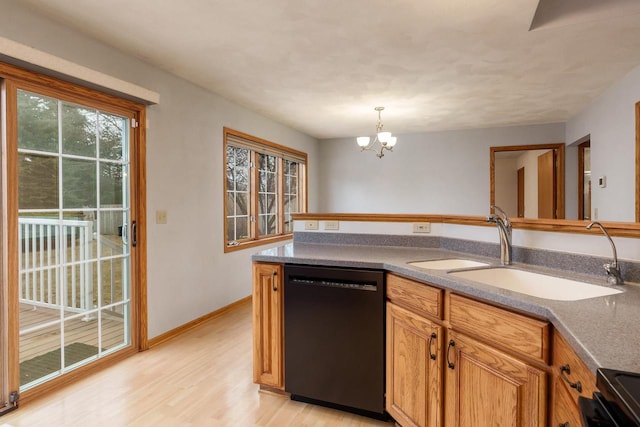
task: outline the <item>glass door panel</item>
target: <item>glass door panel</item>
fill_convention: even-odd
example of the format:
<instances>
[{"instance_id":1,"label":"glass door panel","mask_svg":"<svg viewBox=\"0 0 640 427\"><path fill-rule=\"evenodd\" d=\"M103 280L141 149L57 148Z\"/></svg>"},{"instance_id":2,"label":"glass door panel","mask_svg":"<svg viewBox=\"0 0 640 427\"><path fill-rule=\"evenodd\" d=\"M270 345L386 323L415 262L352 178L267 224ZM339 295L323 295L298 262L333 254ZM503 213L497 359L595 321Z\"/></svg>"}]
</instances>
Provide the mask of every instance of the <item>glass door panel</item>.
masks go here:
<instances>
[{"instance_id":1,"label":"glass door panel","mask_svg":"<svg viewBox=\"0 0 640 427\"><path fill-rule=\"evenodd\" d=\"M21 390L27 389L131 344L130 305L130 244L128 224L130 216L129 145L129 119L112 113L18 89L18 142L19 320L20 326L19 349Z\"/></svg>"}]
</instances>

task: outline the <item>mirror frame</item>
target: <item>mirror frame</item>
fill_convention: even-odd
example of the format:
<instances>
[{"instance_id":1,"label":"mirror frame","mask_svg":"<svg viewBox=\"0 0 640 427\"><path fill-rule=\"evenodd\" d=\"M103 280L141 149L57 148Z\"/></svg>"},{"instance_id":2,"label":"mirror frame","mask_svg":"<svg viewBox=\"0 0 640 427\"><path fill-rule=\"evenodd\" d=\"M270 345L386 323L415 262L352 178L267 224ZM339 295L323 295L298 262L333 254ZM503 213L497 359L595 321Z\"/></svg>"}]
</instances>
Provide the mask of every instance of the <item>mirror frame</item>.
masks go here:
<instances>
[{"instance_id":1,"label":"mirror frame","mask_svg":"<svg viewBox=\"0 0 640 427\"><path fill-rule=\"evenodd\" d=\"M635 200L635 221L636 223L640 222L640 101L635 104L636 110L636 152L635 160L636 166L635 175L636 183L635 187L636 191Z\"/></svg>"},{"instance_id":2,"label":"mirror frame","mask_svg":"<svg viewBox=\"0 0 640 427\"><path fill-rule=\"evenodd\" d=\"M552 143L550 144L524 145L512 146L498 146L490 147L490 206L495 205L495 154L498 152L537 150L551 149L557 150L558 158L558 166L556 170L556 204L557 216L556 220L565 218L565 143ZM531 218L536 220L539 218Z\"/></svg>"}]
</instances>

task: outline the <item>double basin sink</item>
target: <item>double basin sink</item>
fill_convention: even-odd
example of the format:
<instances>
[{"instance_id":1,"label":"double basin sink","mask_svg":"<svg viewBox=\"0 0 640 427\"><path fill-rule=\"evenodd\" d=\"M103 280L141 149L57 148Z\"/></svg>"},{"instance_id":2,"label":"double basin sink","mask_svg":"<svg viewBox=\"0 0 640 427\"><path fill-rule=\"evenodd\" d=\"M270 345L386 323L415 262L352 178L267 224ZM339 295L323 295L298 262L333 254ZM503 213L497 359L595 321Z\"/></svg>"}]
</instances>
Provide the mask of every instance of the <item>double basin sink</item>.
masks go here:
<instances>
[{"instance_id":1,"label":"double basin sink","mask_svg":"<svg viewBox=\"0 0 640 427\"><path fill-rule=\"evenodd\" d=\"M467 259L441 259L437 260L409 262L408 265L420 268L434 270L446 270L449 275L460 278L540 298L561 301L573 301L616 294L623 292L617 289L559 277L524 270L514 267L503 267L495 266L485 263Z\"/></svg>"}]
</instances>

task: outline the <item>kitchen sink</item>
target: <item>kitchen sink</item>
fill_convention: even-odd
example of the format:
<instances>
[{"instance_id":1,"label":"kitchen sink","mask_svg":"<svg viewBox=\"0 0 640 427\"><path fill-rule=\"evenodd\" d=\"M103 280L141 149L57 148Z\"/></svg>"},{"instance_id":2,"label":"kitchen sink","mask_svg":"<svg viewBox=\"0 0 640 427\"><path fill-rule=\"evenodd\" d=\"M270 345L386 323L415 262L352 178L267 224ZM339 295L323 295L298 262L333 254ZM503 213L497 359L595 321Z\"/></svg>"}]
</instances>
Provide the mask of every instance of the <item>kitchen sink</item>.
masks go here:
<instances>
[{"instance_id":1,"label":"kitchen sink","mask_svg":"<svg viewBox=\"0 0 640 427\"><path fill-rule=\"evenodd\" d=\"M520 293L540 298L562 301L573 301L622 293L621 290L610 287L601 286L573 280L513 268L501 267L491 267L472 270L448 272L453 276Z\"/></svg>"},{"instance_id":2,"label":"kitchen sink","mask_svg":"<svg viewBox=\"0 0 640 427\"><path fill-rule=\"evenodd\" d=\"M408 264L416 267L428 269L439 270L450 270L468 268L488 266L490 264L467 259L439 259L437 260L419 261L413 262L409 262Z\"/></svg>"}]
</instances>

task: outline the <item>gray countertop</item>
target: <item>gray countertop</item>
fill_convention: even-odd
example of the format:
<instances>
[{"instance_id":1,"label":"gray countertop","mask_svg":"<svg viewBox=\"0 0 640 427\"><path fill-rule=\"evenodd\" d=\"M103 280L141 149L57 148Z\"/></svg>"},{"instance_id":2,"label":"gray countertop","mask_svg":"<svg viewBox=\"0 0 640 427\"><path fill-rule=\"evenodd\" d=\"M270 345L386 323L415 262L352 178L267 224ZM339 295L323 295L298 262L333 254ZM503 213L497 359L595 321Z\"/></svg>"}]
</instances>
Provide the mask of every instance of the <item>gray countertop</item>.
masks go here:
<instances>
[{"instance_id":1,"label":"gray countertop","mask_svg":"<svg viewBox=\"0 0 640 427\"><path fill-rule=\"evenodd\" d=\"M575 301L558 301L539 298L462 279L452 277L442 270L430 270L409 266L407 262L451 258L464 258L500 265L496 258L489 258L436 248L424 248L303 243L295 242L259 252L251 257L255 261L362 268L381 269L435 285L455 292L516 309L523 312L548 319L570 344L585 363L594 373L598 367L640 372L640 287L636 284L626 284L620 288L624 293ZM605 285L604 274L600 276L584 275L569 271L550 269L515 263L514 266L532 271L573 279L595 284Z\"/></svg>"}]
</instances>

